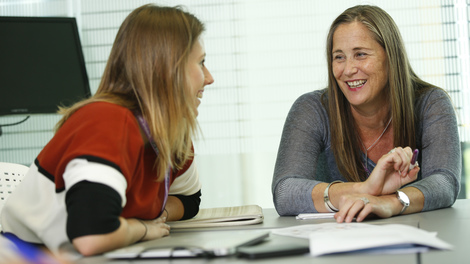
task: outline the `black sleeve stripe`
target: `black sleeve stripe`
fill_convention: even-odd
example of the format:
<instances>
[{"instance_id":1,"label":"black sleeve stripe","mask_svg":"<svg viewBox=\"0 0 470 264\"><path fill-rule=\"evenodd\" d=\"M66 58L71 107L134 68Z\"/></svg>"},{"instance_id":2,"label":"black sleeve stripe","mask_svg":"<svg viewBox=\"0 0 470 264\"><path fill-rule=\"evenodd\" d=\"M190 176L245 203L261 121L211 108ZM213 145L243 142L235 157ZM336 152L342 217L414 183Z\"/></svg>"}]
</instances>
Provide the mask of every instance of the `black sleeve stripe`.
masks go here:
<instances>
[{"instance_id":1,"label":"black sleeve stripe","mask_svg":"<svg viewBox=\"0 0 470 264\"><path fill-rule=\"evenodd\" d=\"M122 211L121 205L122 201L121 197L115 190L110 187L100 183L95 183L86 181L82 181L72 186L67 192L66 197L67 218L66 229L68 238L72 241L73 239L81 236L97 234L104 234L112 232L118 229L120 225L119 217Z\"/></svg>"},{"instance_id":2,"label":"black sleeve stripe","mask_svg":"<svg viewBox=\"0 0 470 264\"><path fill-rule=\"evenodd\" d=\"M108 160L98 157L87 155L83 155L85 156L78 156L77 159L85 159L91 162L94 162L109 166L116 169L117 170L122 174L122 172L119 166L116 164Z\"/></svg>"},{"instance_id":3,"label":"black sleeve stripe","mask_svg":"<svg viewBox=\"0 0 470 264\"><path fill-rule=\"evenodd\" d=\"M112 162L102 158L88 155L82 155L84 156L79 156L75 158L81 159L85 159L91 162L94 162L109 166L114 168L120 172L121 174L122 172L119 166ZM35 162L35 164L38 168L39 172L44 175L53 182L55 181L55 177L44 169L44 167L43 169L39 163L39 161L36 157Z\"/></svg>"},{"instance_id":4,"label":"black sleeve stripe","mask_svg":"<svg viewBox=\"0 0 470 264\"><path fill-rule=\"evenodd\" d=\"M48 172L43 168L41 166L38 159L36 158L34 162L37 167L39 172L47 178L53 182L55 182L55 178L54 175L53 175Z\"/></svg>"},{"instance_id":5,"label":"black sleeve stripe","mask_svg":"<svg viewBox=\"0 0 470 264\"><path fill-rule=\"evenodd\" d=\"M39 172L48 179L55 184L55 176L51 174L42 167L41 166L38 159L36 158L34 162L37 167ZM65 190L64 186L63 188L56 188L56 193L59 193L64 191Z\"/></svg>"},{"instance_id":6,"label":"black sleeve stripe","mask_svg":"<svg viewBox=\"0 0 470 264\"><path fill-rule=\"evenodd\" d=\"M97 157L88 155L83 155L76 158L81 159L79 158L88 160L87 161L99 163L104 165L109 166L117 170L122 174L122 172L119 166L118 166L114 163L102 158ZM37 167L39 172L51 181L55 183L55 176L46 171L45 169L41 167L41 166L38 159L36 158L34 162ZM56 188L56 193L59 193L65 190L65 188L58 188L57 190Z\"/></svg>"},{"instance_id":7,"label":"black sleeve stripe","mask_svg":"<svg viewBox=\"0 0 470 264\"><path fill-rule=\"evenodd\" d=\"M181 220L189 219L194 217L198 213L201 200L200 198L201 196L201 190L200 190L194 194L189 196L179 195L173 195L176 197L181 200L182 203L184 208L184 214Z\"/></svg>"}]
</instances>

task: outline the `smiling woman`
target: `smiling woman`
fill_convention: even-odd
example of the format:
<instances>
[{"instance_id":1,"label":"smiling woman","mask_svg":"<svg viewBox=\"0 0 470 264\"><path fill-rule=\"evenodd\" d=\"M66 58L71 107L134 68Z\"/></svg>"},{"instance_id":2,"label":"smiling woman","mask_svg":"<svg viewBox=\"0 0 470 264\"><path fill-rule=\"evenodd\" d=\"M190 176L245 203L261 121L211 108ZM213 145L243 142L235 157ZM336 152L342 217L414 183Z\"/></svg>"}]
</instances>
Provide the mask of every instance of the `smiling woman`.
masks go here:
<instances>
[{"instance_id":1,"label":"smiling woman","mask_svg":"<svg viewBox=\"0 0 470 264\"><path fill-rule=\"evenodd\" d=\"M170 227L164 222L190 218L197 214L200 204L201 186L194 160L193 138L197 125L197 110L204 87L214 81L209 71L204 65L205 51L201 36L205 28L202 22L181 7L166 7L149 4L137 8L128 15L119 29L97 92L90 98L79 102L69 108L61 109L62 119L56 124L56 133L38 155L22 182L6 202L0 218L4 233L29 243L42 244L55 253L64 253L87 256L98 254L141 241L156 239L168 235Z\"/></svg>"},{"instance_id":2,"label":"smiling woman","mask_svg":"<svg viewBox=\"0 0 470 264\"><path fill-rule=\"evenodd\" d=\"M197 108L202 101L199 100L203 98L204 87L213 83L214 81L213 77L205 66L205 60L206 54L205 50L204 43L202 39L198 39L195 43L193 47L189 56L187 66L190 86L193 91L195 95L196 106L195 110L197 115L198 113Z\"/></svg>"},{"instance_id":3,"label":"smiling woman","mask_svg":"<svg viewBox=\"0 0 470 264\"><path fill-rule=\"evenodd\" d=\"M326 89L302 95L293 105L286 120L280 145L272 186L275 206L280 215L292 215L308 212L336 212L335 217L338 222L349 222L356 218L358 222L374 215L382 218L451 206L456 200L460 186L461 163L460 146L456 117L451 101L445 91L420 79L411 68L398 28L391 17L378 6L360 5L345 10L332 24L327 38L327 56L329 79ZM411 165L413 149L419 149L422 155Z\"/></svg>"},{"instance_id":4,"label":"smiling woman","mask_svg":"<svg viewBox=\"0 0 470 264\"><path fill-rule=\"evenodd\" d=\"M333 36L333 61L332 66L334 75L342 92L352 106L353 114L359 112L364 114L372 109L378 109L385 108L383 112L389 114L388 93L386 87L388 84L388 70L387 57L384 49L374 38L372 34L365 25L359 22L339 25Z\"/></svg>"},{"instance_id":5,"label":"smiling woman","mask_svg":"<svg viewBox=\"0 0 470 264\"><path fill-rule=\"evenodd\" d=\"M332 71L335 78L341 91L351 106L351 113L358 125L361 146L365 154L365 159L369 158L376 163L383 153L376 151L378 148L372 148L379 144L380 148L390 149L394 147L392 137L392 133L387 132L392 120L390 108L390 100L388 88L388 69L387 56L384 49L376 40L373 35L365 25L359 22L354 22L339 25L333 35ZM381 127L385 127L380 135L375 139L373 135L375 131L370 132L370 126L373 131L378 124ZM370 173L366 161L364 168L369 175ZM373 123L371 123L370 116L375 116ZM377 119L380 119L377 124Z\"/></svg>"}]
</instances>

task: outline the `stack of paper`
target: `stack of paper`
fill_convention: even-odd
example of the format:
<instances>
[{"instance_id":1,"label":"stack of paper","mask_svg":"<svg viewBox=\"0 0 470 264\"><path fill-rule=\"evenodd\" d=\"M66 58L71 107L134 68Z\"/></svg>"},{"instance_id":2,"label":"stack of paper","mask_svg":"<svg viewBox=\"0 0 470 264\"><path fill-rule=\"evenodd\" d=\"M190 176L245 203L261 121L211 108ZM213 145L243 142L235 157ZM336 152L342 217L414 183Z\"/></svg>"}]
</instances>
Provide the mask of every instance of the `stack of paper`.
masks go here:
<instances>
[{"instance_id":1,"label":"stack of paper","mask_svg":"<svg viewBox=\"0 0 470 264\"><path fill-rule=\"evenodd\" d=\"M385 253L411 253L422 252L431 249L441 249L446 250L453 249L451 245L437 238L437 233L433 232L429 232L412 226L396 224L382 225L376 225L360 223L345 223L341 224L335 223L325 223L321 224L302 225L280 229L272 230L272 234L307 238L310 242L310 253L314 256L318 256L327 254L351 252L372 253L384 254Z\"/></svg>"}]
</instances>

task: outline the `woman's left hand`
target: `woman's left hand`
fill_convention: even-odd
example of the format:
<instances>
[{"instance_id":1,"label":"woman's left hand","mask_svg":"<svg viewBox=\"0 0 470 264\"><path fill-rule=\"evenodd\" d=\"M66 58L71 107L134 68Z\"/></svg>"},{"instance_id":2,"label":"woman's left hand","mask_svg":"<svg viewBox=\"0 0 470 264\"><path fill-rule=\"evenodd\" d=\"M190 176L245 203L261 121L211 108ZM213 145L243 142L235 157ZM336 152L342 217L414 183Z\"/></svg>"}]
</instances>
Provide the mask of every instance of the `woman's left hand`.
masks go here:
<instances>
[{"instance_id":1,"label":"woman's left hand","mask_svg":"<svg viewBox=\"0 0 470 264\"><path fill-rule=\"evenodd\" d=\"M418 173L420 169L418 165L411 170L409 170L410 163L412 155L412 151L410 147L403 148L397 147L380 158L375 168L367 180L363 184L362 191L359 192L377 196L395 193L397 189L417 179Z\"/></svg>"},{"instance_id":2,"label":"woman's left hand","mask_svg":"<svg viewBox=\"0 0 470 264\"><path fill-rule=\"evenodd\" d=\"M373 214L381 218L386 218L390 217L394 215L393 210L393 199L397 200L394 195L379 196L375 196L364 194L348 194L340 197L339 212L336 213L334 217L338 223L347 222L347 223L352 222L355 217L357 222L363 221L369 214Z\"/></svg>"}]
</instances>

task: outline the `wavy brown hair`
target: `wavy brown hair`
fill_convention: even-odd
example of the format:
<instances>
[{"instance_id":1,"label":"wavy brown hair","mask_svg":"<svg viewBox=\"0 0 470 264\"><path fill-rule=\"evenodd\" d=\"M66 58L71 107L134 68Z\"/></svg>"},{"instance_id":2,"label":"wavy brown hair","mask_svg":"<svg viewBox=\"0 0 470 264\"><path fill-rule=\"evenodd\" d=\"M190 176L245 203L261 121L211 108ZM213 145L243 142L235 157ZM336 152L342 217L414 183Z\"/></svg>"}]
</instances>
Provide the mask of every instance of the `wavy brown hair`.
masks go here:
<instances>
[{"instance_id":1,"label":"wavy brown hair","mask_svg":"<svg viewBox=\"0 0 470 264\"><path fill-rule=\"evenodd\" d=\"M56 130L60 128L69 117L77 110L84 105L95 102L110 102L127 108L133 111L139 111L147 122L149 126L151 134L157 145L159 152L156 162L158 173L157 179L162 180L169 165L174 169L180 169L183 165L192 155L192 137L197 129L197 124L194 99L186 79L186 64L191 49L204 30L204 25L193 15L185 11L180 7L165 7L149 4L138 8L129 14L120 27L115 40L97 92L92 97L78 103L69 108L58 110L63 116L56 126Z\"/></svg>"},{"instance_id":2,"label":"wavy brown hair","mask_svg":"<svg viewBox=\"0 0 470 264\"><path fill-rule=\"evenodd\" d=\"M323 97L323 102L328 111L330 121L331 141L333 152L337 161L338 167L341 173L349 181L362 181L366 179L366 173L361 161L361 148L359 136L355 129L350 129L356 127L351 111L351 107L348 101L341 91L332 71L332 60L333 36L339 25L359 22L367 27L375 39L384 49L387 56L389 75L387 90L389 94L394 137L394 146L405 146L416 147L415 130L415 115L414 102L416 97L425 89L432 87L432 85L420 79L414 72L409 62L401 35L397 26L389 14L377 6L359 5L348 9L335 19L330 28L327 39L326 51L328 67L328 88Z\"/></svg>"}]
</instances>

